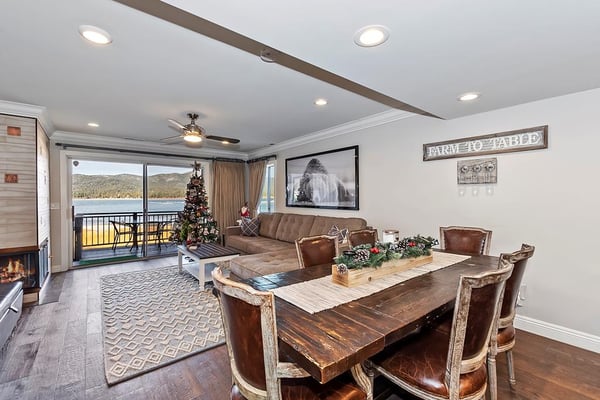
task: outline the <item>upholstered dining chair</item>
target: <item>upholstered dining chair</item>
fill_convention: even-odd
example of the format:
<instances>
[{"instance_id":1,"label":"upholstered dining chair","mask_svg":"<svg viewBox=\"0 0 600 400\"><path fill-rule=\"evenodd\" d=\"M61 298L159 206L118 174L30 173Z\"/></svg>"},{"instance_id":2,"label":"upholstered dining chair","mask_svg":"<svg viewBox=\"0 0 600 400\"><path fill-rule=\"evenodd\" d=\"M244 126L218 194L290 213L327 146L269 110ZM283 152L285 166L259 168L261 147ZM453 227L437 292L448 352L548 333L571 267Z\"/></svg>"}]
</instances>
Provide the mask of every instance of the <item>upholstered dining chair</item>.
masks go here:
<instances>
[{"instance_id":1,"label":"upholstered dining chair","mask_svg":"<svg viewBox=\"0 0 600 400\"><path fill-rule=\"evenodd\" d=\"M350 247L353 247L357 245L364 244L369 244L374 245L378 238L378 234L376 229L362 229L358 230L349 232L348 237L348 242Z\"/></svg>"},{"instance_id":2,"label":"upholstered dining chair","mask_svg":"<svg viewBox=\"0 0 600 400\"><path fill-rule=\"evenodd\" d=\"M340 400L364 400L368 397L365 392L352 382L352 378L343 376L322 384L310 377L306 371L294 363L279 361L274 295L270 292L257 291L248 285L225 278L219 266L212 271L214 285L220 303L233 381L230 398L236 400L281 400L321 399Z\"/></svg>"},{"instance_id":3,"label":"upholstered dining chair","mask_svg":"<svg viewBox=\"0 0 600 400\"><path fill-rule=\"evenodd\" d=\"M337 236L321 235L313 236L300 238L295 241L300 268L305 268L318 265L327 264L333 264L333 258L339 256L339 246Z\"/></svg>"},{"instance_id":4,"label":"upholstered dining chair","mask_svg":"<svg viewBox=\"0 0 600 400\"><path fill-rule=\"evenodd\" d=\"M445 227L440 227L440 249L475 255L488 255L489 253L491 243L492 231L476 227L452 226Z\"/></svg>"},{"instance_id":5,"label":"upholstered dining chair","mask_svg":"<svg viewBox=\"0 0 600 400\"><path fill-rule=\"evenodd\" d=\"M516 382L512 353L512 350L515 344L515 333L514 322L519 290L528 260L534 255L535 247L527 244L522 244L521 249L510 254L501 254L501 258L505 258L514 265L512 274L506 283L504 295L499 317L498 325L498 329L495 342L492 341L488 358L488 366L489 378L492 383L490 392L492 400L496 400L496 369L495 358L497 353L506 352L509 377L509 382L511 386L515 386Z\"/></svg>"},{"instance_id":6,"label":"upholstered dining chair","mask_svg":"<svg viewBox=\"0 0 600 400\"><path fill-rule=\"evenodd\" d=\"M452 326L450 332L433 329L425 329L389 347L365 363L366 368L382 375L393 383L419 398L430 400L448 399L452 400L465 399L475 400L485 398L488 377L486 371L486 361L491 335L497 331L499 308L506 281L511 274L512 266L507 259L499 259L499 269L471 276L461 276L456 297Z\"/></svg>"}]
</instances>

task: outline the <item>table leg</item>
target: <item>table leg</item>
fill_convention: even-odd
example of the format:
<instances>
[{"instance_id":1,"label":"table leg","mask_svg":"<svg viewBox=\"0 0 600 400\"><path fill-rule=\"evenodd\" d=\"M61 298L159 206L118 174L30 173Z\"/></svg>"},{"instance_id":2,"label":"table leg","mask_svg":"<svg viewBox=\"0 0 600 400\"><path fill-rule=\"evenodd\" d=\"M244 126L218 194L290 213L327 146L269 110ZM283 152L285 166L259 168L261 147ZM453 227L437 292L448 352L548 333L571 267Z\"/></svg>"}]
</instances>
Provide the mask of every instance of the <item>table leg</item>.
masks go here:
<instances>
[{"instance_id":1,"label":"table leg","mask_svg":"<svg viewBox=\"0 0 600 400\"><path fill-rule=\"evenodd\" d=\"M367 396L367 400L373 400L373 375L372 371L365 371L361 364L356 364L351 368L351 372L357 384L366 392Z\"/></svg>"},{"instance_id":2,"label":"table leg","mask_svg":"<svg viewBox=\"0 0 600 400\"><path fill-rule=\"evenodd\" d=\"M205 272L206 262L202 260L201 260L198 262L199 266L199 271L198 275L199 285L201 290L204 290L205 280Z\"/></svg>"},{"instance_id":3,"label":"table leg","mask_svg":"<svg viewBox=\"0 0 600 400\"><path fill-rule=\"evenodd\" d=\"M182 271L182 258L183 254L181 250L178 250L178 265L179 273L183 272Z\"/></svg>"}]
</instances>

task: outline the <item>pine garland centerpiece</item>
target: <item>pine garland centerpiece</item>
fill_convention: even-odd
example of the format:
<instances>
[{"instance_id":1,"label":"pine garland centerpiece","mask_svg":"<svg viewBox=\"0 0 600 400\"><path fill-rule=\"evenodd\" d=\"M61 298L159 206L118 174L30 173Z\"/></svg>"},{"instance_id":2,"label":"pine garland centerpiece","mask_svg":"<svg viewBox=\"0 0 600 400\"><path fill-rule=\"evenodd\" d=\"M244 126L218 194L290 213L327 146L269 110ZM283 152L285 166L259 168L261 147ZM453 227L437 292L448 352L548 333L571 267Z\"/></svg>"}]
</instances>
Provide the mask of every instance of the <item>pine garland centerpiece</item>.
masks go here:
<instances>
[{"instance_id":1,"label":"pine garland centerpiece","mask_svg":"<svg viewBox=\"0 0 600 400\"><path fill-rule=\"evenodd\" d=\"M343 274L349 270L358 269L365 267L379 267L385 262L393 260L413 258L431 255L431 248L439 243L438 240L430 236L426 237L418 235L416 236L403 238L397 242L386 243L376 242L374 246L367 244L358 245L349 250L342 252L344 253L334 259L338 273Z\"/></svg>"}]
</instances>

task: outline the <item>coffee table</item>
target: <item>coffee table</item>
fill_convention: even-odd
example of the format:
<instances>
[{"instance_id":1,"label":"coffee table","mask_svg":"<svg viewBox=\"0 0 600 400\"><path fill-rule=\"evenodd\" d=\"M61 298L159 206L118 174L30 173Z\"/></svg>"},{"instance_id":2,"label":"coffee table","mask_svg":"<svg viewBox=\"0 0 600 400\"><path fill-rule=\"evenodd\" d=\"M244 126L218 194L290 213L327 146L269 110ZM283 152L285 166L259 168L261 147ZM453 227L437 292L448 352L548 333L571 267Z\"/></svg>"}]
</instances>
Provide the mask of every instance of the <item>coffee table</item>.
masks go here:
<instances>
[{"instance_id":1,"label":"coffee table","mask_svg":"<svg viewBox=\"0 0 600 400\"><path fill-rule=\"evenodd\" d=\"M214 266L208 271L208 276L206 276L206 265L224 262L228 262L239 255L239 251L216 243L203 243L197 245L195 249L182 245L177 246L178 252L178 261L179 273L184 269L199 281L199 286L203 289L206 281L212 281L211 273ZM184 265L182 260L184 254L198 264L192 263Z\"/></svg>"}]
</instances>

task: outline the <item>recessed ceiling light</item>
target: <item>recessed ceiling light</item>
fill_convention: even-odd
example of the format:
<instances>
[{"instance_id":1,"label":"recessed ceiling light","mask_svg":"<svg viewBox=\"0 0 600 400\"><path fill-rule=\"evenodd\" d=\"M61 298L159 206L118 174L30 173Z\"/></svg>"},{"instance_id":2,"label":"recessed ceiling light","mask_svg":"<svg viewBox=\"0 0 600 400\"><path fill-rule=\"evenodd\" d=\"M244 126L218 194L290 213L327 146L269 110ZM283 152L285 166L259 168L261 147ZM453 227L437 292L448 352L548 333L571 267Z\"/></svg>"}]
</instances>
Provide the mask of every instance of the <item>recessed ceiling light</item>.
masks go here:
<instances>
[{"instance_id":1,"label":"recessed ceiling light","mask_svg":"<svg viewBox=\"0 0 600 400\"><path fill-rule=\"evenodd\" d=\"M315 106L316 105L319 106L323 106L328 104L328 101L326 99L322 98L319 98L314 101Z\"/></svg>"},{"instance_id":2,"label":"recessed ceiling light","mask_svg":"<svg viewBox=\"0 0 600 400\"><path fill-rule=\"evenodd\" d=\"M470 92L460 95L458 98L459 101L471 101L479 98L480 97L480 93L474 92Z\"/></svg>"},{"instance_id":3,"label":"recessed ceiling light","mask_svg":"<svg viewBox=\"0 0 600 400\"><path fill-rule=\"evenodd\" d=\"M89 122L87 125L91 127L97 128L98 126L99 128L99 124L94 122Z\"/></svg>"},{"instance_id":4,"label":"recessed ceiling light","mask_svg":"<svg viewBox=\"0 0 600 400\"><path fill-rule=\"evenodd\" d=\"M88 25L80 25L79 30L80 34L87 40L93 43L103 45L110 44L112 41L110 34L102 29L94 26Z\"/></svg>"},{"instance_id":5,"label":"recessed ceiling light","mask_svg":"<svg viewBox=\"0 0 600 400\"><path fill-rule=\"evenodd\" d=\"M370 25L362 28L357 31L354 36L354 42L358 45L364 47L372 47L377 46L385 42L389 37L389 29L384 26L380 25Z\"/></svg>"}]
</instances>

